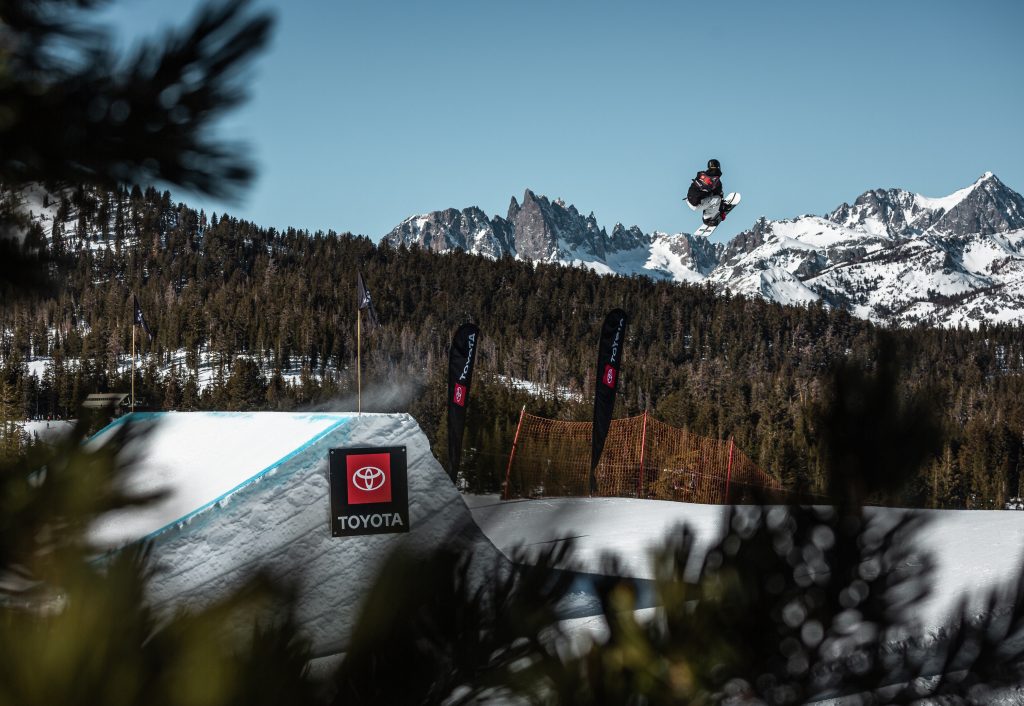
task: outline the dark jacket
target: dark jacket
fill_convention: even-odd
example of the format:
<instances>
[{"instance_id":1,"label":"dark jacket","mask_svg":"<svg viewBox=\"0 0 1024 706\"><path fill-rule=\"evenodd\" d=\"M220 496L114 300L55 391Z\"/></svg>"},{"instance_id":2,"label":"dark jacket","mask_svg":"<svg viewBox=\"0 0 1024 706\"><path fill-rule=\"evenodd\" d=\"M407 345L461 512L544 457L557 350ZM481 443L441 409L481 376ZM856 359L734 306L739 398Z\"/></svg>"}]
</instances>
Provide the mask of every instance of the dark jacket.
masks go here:
<instances>
[{"instance_id":1,"label":"dark jacket","mask_svg":"<svg viewBox=\"0 0 1024 706\"><path fill-rule=\"evenodd\" d=\"M700 171L692 181L687 194L687 200L692 206L697 207L706 198L714 195L723 196L723 188L720 178L712 177L708 176L705 171ZM712 183L708 184L704 179L708 180Z\"/></svg>"}]
</instances>

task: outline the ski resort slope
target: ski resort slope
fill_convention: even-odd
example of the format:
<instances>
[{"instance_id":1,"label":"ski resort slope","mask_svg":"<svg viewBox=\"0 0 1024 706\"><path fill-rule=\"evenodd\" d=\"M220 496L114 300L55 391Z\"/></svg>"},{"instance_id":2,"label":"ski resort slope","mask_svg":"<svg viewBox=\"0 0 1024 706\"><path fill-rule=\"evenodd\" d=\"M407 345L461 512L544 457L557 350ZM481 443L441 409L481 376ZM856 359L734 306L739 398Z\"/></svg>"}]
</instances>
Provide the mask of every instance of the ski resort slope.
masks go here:
<instances>
[{"instance_id":1,"label":"ski resort slope","mask_svg":"<svg viewBox=\"0 0 1024 706\"><path fill-rule=\"evenodd\" d=\"M363 602L384 559L398 546L423 554L453 539L473 555L474 581L489 581L495 569L510 569L514 549L538 550L571 537L576 542L575 569L593 574L607 571L606 556L617 557L621 574L641 579L652 579L651 552L684 523L695 533L699 555L723 534L725 507L618 498L558 498L503 502L495 496L460 496L436 459L415 420L405 414L167 413L132 416L147 432L129 448L136 458L128 479L130 489L167 492L157 503L104 516L91 530L93 539L111 548L142 540L151 542L156 573L149 585L151 603L159 611L202 606L236 590L258 567L299 583L297 617L318 658L343 653ZM964 595L980 608L985 594L1015 578L1024 545L1024 511L923 511L928 521L917 541L936 561L932 594L918 606L918 618L926 628L940 628ZM331 536L328 466L330 448L406 446L408 460L410 532L339 538ZM564 605L568 630L582 640L601 634L603 624L592 593L582 580ZM885 522L893 522L906 511L874 508L868 511ZM120 420L93 439L98 444L125 421Z\"/></svg>"},{"instance_id":2,"label":"ski resort slope","mask_svg":"<svg viewBox=\"0 0 1024 706\"><path fill-rule=\"evenodd\" d=\"M403 414L166 413L131 416L149 428L128 450L137 457L126 484L139 491L165 490L167 495L154 505L128 509L105 517L92 528L92 538L112 548L140 540L152 541L152 555L157 571L149 585L151 604L160 612L205 605L236 591L257 568L298 583L297 618L318 657L344 652L362 604L384 559L399 546L418 554L452 541L464 544L473 555L480 580L508 562L476 528L460 495L431 453L427 439L412 418ZM332 538L328 472L329 449L368 446L405 446L407 451L410 526L408 533ZM93 438L97 444L123 423L122 419Z\"/></svg>"}]
</instances>

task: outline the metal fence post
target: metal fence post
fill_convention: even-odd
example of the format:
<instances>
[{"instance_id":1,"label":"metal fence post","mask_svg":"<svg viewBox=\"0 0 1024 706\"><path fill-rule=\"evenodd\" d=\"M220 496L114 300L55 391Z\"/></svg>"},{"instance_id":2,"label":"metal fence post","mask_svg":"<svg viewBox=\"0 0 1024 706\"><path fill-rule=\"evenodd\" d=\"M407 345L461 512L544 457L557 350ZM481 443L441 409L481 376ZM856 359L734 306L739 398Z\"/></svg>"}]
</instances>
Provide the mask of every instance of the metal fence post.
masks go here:
<instances>
[{"instance_id":1,"label":"metal fence post","mask_svg":"<svg viewBox=\"0 0 1024 706\"><path fill-rule=\"evenodd\" d=\"M727 472L725 495L725 504L729 504L729 495L731 476L731 472L733 463L734 443L734 437L730 437L729 444L729 448Z\"/></svg>"},{"instance_id":2,"label":"metal fence post","mask_svg":"<svg viewBox=\"0 0 1024 706\"><path fill-rule=\"evenodd\" d=\"M513 442L507 467L506 476L503 492L503 499L508 500L510 496L510 473L513 460L525 411L525 405L523 405L517 427Z\"/></svg>"}]
</instances>

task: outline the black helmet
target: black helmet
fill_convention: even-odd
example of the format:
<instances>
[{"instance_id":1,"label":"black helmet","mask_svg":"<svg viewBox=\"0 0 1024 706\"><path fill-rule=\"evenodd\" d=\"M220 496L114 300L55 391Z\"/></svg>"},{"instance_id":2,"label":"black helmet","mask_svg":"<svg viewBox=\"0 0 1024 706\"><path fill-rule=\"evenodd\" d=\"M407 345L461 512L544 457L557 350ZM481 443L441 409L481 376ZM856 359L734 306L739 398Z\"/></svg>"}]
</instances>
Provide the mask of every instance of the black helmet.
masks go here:
<instances>
[{"instance_id":1,"label":"black helmet","mask_svg":"<svg viewBox=\"0 0 1024 706\"><path fill-rule=\"evenodd\" d=\"M720 163L717 159L709 159L708 161L706 173L712 176L721 176L722 173Z\"/></svg>"}]
</instances>

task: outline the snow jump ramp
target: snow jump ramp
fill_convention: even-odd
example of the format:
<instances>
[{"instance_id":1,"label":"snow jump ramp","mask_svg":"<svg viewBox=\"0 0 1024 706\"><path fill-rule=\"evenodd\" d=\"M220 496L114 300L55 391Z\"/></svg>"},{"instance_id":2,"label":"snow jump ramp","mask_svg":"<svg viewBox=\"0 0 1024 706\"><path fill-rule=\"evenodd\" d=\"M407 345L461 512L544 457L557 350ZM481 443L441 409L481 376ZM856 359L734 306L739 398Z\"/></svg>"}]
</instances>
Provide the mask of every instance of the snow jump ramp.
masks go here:
<instances>
[{"instance_id":1,"label":"snow jump ramp","mask_svg":"<svg viewBox=\"0 0 1024 706\"><path fill-rule=\"evenodd\" d=\"M416 553L429 551L455 535L490 570L508 561L478 529L463 500L431 452L426 437L409 414L225 413L139 413L119 420L96 435L98 441L128 419L151 426L135 450L139 457L127 477L131 490L163 490L167 494L157 503L104 516L93 529L93 538L111 547L144 540L151 542L156 573L150 583L150 599L157 610L207 604L239 587L257 566L299 582L297 618L317 657L344 652L362 603L387 555L399 546ZM332 536L328 470L330 450L340 447L406 447L409 519L408 532L344 537Z\"/></svg>"}]
</instances>

